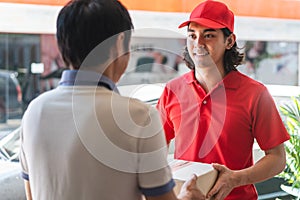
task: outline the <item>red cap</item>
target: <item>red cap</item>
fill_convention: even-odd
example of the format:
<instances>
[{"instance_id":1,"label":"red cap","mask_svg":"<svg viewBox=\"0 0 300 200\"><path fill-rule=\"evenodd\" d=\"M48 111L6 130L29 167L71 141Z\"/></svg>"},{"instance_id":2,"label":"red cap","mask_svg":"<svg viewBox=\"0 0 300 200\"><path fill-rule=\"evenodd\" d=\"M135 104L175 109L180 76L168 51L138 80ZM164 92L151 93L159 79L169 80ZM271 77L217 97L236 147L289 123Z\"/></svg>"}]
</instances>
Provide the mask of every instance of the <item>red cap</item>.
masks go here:
<instances>
[{"instance_id":1,"label":"red cap","mask_svg":"<svg viewBox=\"0 0 300 200\"><path fill-rule=\"evenodd\" d=\"M209 0L208 0L199 4L192 12L189 20L183 23L178 27L181 28L188 25L190 22L194 22L207 27L219 29L220 28L228 28L232 33L234 30L234 16L233 12L229 10L227 6L223 3L215 1Z\"/></svg>"}]
</instances>

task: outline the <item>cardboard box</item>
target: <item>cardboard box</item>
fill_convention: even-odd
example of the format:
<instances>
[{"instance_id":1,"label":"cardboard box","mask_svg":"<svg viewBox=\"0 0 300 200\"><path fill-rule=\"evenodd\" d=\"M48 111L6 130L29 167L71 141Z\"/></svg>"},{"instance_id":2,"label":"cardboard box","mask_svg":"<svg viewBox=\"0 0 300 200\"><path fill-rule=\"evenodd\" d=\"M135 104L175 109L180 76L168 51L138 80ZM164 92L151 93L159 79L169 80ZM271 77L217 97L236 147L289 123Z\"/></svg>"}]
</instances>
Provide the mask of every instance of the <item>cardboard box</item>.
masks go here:
<instances>
[{"instance_id":1,"label":"cardboard box","mask_svg":"<svg viewBox=\"0 0 300 200\"><path fill-rule=\"evenodd\" d=\"M207 164L203 163L186 161L180 160L174 160L169 163L169 164L172 170L173 178L175 181L176 185L174 189L175 194L178 195L182 186L185 181L189 180L192 176L194 174L198 177L197 181L197 185L201 192L206 195L210 190L213 186L218 176L218 171L213 168L211 164Z\"/></svg>"}]
</instances>

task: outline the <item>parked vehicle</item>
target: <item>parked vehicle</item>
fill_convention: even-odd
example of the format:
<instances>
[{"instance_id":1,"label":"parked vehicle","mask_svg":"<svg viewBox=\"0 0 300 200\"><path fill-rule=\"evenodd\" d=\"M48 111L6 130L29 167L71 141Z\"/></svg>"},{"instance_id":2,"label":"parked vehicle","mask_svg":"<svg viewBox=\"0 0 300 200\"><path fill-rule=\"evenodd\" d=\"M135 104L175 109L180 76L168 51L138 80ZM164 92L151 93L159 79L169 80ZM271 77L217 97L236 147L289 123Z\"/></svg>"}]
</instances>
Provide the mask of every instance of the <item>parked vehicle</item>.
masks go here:
<instances>
[{"instance_id":1,"label":"parked vehicle","mask_svg":"<svg viewBox=\"0 0 300 200\"><path fill-rule=\"evenodd\" d=\"M13 72L4 70L0 70L0 123L4 123L8 120L6 119L20 118L22 115L22 94L20 85L17 78L17 72Z\"/></svg>"}]
</instances>

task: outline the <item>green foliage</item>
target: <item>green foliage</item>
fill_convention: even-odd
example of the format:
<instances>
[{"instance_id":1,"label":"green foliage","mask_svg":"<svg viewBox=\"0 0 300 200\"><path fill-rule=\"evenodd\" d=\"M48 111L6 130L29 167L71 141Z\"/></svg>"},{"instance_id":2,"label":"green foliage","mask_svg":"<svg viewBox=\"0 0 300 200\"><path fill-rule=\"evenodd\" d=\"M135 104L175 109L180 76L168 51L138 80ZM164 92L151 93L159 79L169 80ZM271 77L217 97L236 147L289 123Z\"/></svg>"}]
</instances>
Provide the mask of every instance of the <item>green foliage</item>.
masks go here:
<instances>
[{"instance_id":1,"label":"green foliage","mask_svg":"<svg viewBox=\"0 0 300 200\"><path fill-rule=\"evenodd\" d=\"M300 96L296 96L298 97L291 97L291 102L285 104L279 107L280 111L284 118L284 122L287 129L291 137L291 139L285 143L285 148L287 155L287 166L286 168L279 176L285 179L288 183L292 185L293 186L291 187L300 188Z\"/></svg>"}]
</instances>

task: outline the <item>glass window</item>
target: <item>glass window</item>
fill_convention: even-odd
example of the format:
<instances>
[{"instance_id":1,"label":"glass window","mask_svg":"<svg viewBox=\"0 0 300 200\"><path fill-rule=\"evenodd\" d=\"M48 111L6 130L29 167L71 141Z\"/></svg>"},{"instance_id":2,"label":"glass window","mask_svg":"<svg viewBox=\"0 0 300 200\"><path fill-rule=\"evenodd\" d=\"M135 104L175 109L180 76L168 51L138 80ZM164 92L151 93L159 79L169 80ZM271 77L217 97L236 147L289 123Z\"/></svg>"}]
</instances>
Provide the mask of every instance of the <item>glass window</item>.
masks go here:
<instances>
[{"instance_id":1,"label":"glass window","mask_svg":"<svg viewBox=\"0 0 300 200\"><path fill-rule=\"evenodd\" d=\"M30 101L43 92L56 86L58 81L53 79L58 73L54 73L57 69L64 66L56 43L54 34L23 34L1 33L0 36L0 139L1 143L0 146L1 150L0 155L4 156L8 159L12 158L9 152L15 152L4 148L3 139L20 126L22 116ZM15 148L10 146L9 148Z\"/></svg>"},{"instance_id":2,"label":"glass window","mask_svg":"<svg viewBox=\"0 0 300 200\"><path fill-rule=\"evenodd\" d=\"M164 83L184 72L189 69L185 66L183 66L183 61L181 56L183 47L185 44L185 39L173 38L158 38L139 37L132 38L131 45L131 54L128 66L125 73L117 85L141 84Z\"/></svg>"},{"instance_id":3,"label":"glass window","mask_svg":"<svg viewBox=\"0 0 300 200\"><path fill-rule=\"evenodd\" d=\"M259 41L243 41L238 44L244 48L245 54L245 64L237 68L242 72L259 81L265 84L280 85L288 85L295 86L299 85L298 80L298 43L294 42L281 42Z\"/></svg>"}]
</instances>

